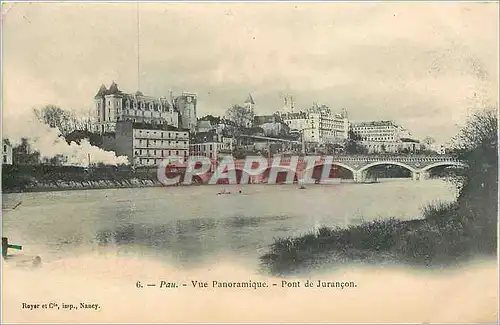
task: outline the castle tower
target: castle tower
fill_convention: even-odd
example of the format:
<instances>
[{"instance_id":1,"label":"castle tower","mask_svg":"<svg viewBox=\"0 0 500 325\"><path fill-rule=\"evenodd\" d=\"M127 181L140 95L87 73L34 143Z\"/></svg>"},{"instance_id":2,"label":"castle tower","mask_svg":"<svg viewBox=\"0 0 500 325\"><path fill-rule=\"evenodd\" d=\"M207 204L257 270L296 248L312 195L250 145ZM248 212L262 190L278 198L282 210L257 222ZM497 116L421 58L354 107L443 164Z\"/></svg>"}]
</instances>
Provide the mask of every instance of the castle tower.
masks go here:
<instances>
[{"instance_id":1,"label":"castle tower","mask_svg":"<svg viewBox=\"0 0 500 325\"><path fill-rule=\"evenodd\" d=\"M117 118L119 117L122 111L122 99L123 95L115 82L112 82L108 90L105 85L101 85L100 89L94 97L94 101L96 109L96 122L97 124L96 131L100 133L110 132L114 132Z\"/></svg>"},{"instance_id":2,"label":"castle tower","mask_svg":"<svg viewBox=\"0 0 500 325\"><path fill-rule=\"evenodd\" d=\"M106 121L106 116L105 97L108 91L108 90L104 84L102 84L99 89L94 98L95 110L95 124L96 122L95 131L96 131L100 133L104 133L105 129L104 124L105 119Z\"/></svg>"},{"instance_id":3,"label":"castle tower","mask_svg":"<svg viewBox=\"0 0 500 325\"><path fill-rule=\"evenodd\" d=\"M180 116L180 120L182 128L187 129L191 132L197 132L197 96L195 93L183 92L182 95L175 98L174 101L175 106L179 112Z\"/></svg>"}]
</instances>

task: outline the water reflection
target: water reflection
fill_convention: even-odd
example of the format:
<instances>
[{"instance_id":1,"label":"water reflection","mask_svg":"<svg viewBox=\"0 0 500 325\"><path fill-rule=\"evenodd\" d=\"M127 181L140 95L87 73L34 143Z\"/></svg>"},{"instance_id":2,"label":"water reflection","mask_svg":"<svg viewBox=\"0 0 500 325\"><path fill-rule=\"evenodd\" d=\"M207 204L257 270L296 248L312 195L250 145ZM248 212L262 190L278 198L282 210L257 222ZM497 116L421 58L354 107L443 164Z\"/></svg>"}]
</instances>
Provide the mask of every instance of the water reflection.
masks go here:
<instances>
[{"instance_id":1,"label":"water reflection","mask_svg":"<svg viewBox=\"0 0 500 325\"><path fill-rule=\"evenodd\" d=\"M3 215L3 232L27 247L48 248L43 254L47 259L99 250L115 250L119 253L143 255L187 266L202 262L212 262L224 256L235 256L253 264L259 263L257 257L267 250L267 246L277 237L300 235L320 225L345 225L358 222L359 217L368 220L379 217L413 218L418 215L421 205L432 200L453 200L456 194L443 182L402 182L368 185L310 186L306 191L298 190L296 186L266 186L250 185L242 188L245 195L215 196L220 187L189 187L78 191L47 193L24 193L20 195L4 195L5 202L13 203L22 198L23 204L17 209Z\"/></svg>"},{"instance_id":2,"label":"water reflection","mask_svg":"<svg viewBox=\"0 0 500 325\"><path fill-rule=\"evenodd\" d=\"M182 264L187 262L204 261L208 256L212 257L229 252L246 255L255 258L259 250L270 243L262 239L258 234L266 225L290 219L286 216L262 217L251 217L237 216L229 219L197 218L185 220L179 220L163 224L128 223L119 225L114 229L101 229L96 233L95 238L97 245L104 246L118 246L135 247L142 252L148 251L157 255L168 255ZM280 226L269 228L274 232L287 231L288 227Z\"/></svg>"}]
</instances>

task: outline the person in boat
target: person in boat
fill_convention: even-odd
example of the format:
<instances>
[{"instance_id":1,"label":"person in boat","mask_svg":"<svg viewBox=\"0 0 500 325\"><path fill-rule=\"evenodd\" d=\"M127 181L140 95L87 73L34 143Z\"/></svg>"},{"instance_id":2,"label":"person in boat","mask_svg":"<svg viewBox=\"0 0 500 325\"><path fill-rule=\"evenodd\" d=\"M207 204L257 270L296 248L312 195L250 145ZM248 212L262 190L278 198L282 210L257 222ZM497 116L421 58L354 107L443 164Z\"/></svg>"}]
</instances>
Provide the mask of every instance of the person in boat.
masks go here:
<instances>
[{"instance_id":1,"label":"person in boat","mask_svg":"<svg viewBox=\"0 0 500 325\"><path fill-rule=\"evenodd\" d=\"M228 191L224 188L223 187L222 192L221 190L218 194L217 192L217 195L230 194L232 193Z\"/></svg>"}]
</instances>

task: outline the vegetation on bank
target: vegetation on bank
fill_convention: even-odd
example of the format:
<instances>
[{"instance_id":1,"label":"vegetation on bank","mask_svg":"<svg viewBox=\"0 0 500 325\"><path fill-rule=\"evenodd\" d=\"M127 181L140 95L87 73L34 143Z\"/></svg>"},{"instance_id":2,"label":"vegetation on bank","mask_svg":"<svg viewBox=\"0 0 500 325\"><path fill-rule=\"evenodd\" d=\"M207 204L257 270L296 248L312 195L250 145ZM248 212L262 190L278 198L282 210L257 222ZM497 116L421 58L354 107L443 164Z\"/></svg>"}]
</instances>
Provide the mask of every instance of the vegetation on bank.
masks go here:
<instances>
[{"instance_id":1,"label":"vegetation on bank","mask_svg":"<svg viewBox=\"0 0 500 325\"><path fill-rule=\"evenodd\" d=\"M140 181L145 180L156 181L157 177L157 173L156 169L138 169L133 170L127 166L122 167L106 166L93 167L89 169L81 167L69 166L33 165L2 165L2 192L19 192L26 191L40 183L51 184L55 184L58 182L93 182L108 181L118 183L125 183L131 180L136 179Z\"/></svg>"},{"instance_id":2,"label":"vegetation on bank","mask_svg":"<svg viewBox=\"0 0 500 325\"><path fill-rule=\"evenodd\" d=\"M346 228L334 227L323 227L315 231L296 238L279 238L271 245L270 251L261 257L262 265L273 274L286 274L326 264L331 265L347 263L376 263L391 262L433 266L449 265L476 255L496 255L497 245L498 155L498 129L496 112L488 110L475 114L457 136L455 155L460 161L466 163L468 167L457 171L452 180L460 192L456 202L427 205L423 210L423 218L409 221L393 219L372 221Z\"/></svg>"}]
</instances>

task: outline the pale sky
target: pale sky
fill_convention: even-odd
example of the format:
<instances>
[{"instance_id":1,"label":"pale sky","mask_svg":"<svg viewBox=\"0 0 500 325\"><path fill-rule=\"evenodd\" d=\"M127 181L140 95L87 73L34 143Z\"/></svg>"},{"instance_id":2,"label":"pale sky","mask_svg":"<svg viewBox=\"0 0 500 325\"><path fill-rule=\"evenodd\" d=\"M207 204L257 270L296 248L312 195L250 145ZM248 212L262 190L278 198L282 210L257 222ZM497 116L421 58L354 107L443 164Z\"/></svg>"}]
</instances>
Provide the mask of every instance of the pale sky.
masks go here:
<instances>
[{"instance_id":1,"label":"pale sky","mask_svg":"<svg viewBox=\"0 0 500 325\"><path fill-rule=\"evenodd\" d=\"M439 142L446 141L458 132L457 124L463 124L470 108L487 105L498 105L498 3L200 3L141 3L139 7L140 25L140 89L145 95L166 96L171 88L175 94L185 91L198 93L198 115L212 114L221 116L233 103L242 103L250 93L255 98L257 114L271 113L283 107L282 93L293 94L297 108L308 108L315 101L326 104L336 112L345 107L353 121L392 119L406 127L417 137L433 136ZM2 5L3 59L3 120L4 134L21 122L20 116L32 108L51 103L68 109L87 110L93 107L93 97L102 83L108 86L114 80L124 92L135 92L137 88L137 5L133 3L6 3Z\"/></svg>"}]
</instances>

